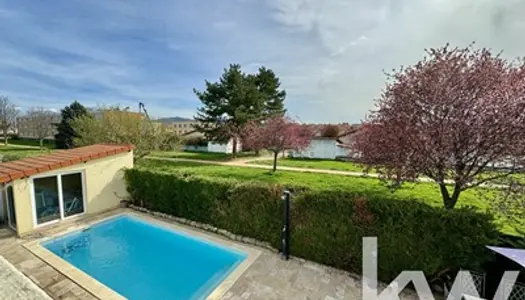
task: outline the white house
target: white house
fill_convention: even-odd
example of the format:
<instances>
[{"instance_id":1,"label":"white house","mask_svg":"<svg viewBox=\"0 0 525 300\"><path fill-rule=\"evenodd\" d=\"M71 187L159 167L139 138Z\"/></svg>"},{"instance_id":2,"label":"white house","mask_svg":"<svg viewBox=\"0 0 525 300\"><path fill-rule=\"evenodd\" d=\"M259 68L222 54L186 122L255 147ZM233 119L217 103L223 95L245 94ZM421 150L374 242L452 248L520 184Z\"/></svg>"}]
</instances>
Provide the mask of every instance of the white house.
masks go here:
<instances>
[{"instance_id":1,"label":"white house","mask_svg":"<svg viewBox=\"0 0 525 300\"><path fill-rule=\"evenodd\" d=\"M203 152L224 153L233 153L233 141L231 140L227 143L222 144L213 142L208 142L207 146L191 145L184 145L183 148L186 151ZM238 142L237 145L237 152L243 151L242 150L242 146L240 142Z\"/></svg>"},{"instance_id":2,"label":"white house","mask_svg":"<svg viewBox=\"0 0 525 300\"><path fill-rule=\"evenodd\" d=\"M221 144L212 142L208 142L207 152L222 153L233 153L233 139L230 139L229 143ZM238 152L242 151L242 146L240 142L237 142L237 146L236 151Z\"/></svg>"},{"instance_id":3,"label":"white house","mask_svg":"<svg viewBox=\"0 0 525 300\"><path fill-rule=\"evenodd\" d=\"M319 137L314 137L308 147L300 151L293 151L289 152L289 157L300 158L327 159L336 159L337 157L341 157L348 156L349 152L349 149L344 147L344 146L337 138Z\"/></svg>"}]
</instances>

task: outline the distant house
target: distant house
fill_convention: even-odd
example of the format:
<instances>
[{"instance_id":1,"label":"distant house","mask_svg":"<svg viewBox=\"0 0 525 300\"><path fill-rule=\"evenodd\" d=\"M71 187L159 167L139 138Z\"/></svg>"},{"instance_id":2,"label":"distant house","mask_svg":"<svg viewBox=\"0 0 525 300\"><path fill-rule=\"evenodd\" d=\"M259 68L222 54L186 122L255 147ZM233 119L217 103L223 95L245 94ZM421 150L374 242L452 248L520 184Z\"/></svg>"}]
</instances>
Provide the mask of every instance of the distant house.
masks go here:
<instances>
[{"instance_id":1,"label":"distant house","mask_svg":"<svg viewBox=\"0 0 525 300\"><path fill-rule=\"evenodd\" d=\"M61 123L61 115L57 113L58 114L51 114L45 117L45 120L37 120L31 116L23 116L17 117L16 122L16 130L19 136L25 138L38 138L38 134L39 128L45 124L50 128L49 132L50 134L47 138L54 139L54 136L57 132L56 128L56 124Z\"/></svg>"},{"instance_id":2,"label":"distant house","mask_svg":"<svg viewBox=\"0 0 525 300\"><path fill-rule=\"evenodd\" d=\"M288 153L289 157L300 158L323 159L349 159L351 150L352 136L357 130L358 126L354 125L343 124L339 125L341 133L334 137L328 137L322 136L322 131L323 125L315 125L317 133L316 134L307 148L299 151L291 151Z\"/></svg>"},{"instance_id":3,"label":"distant house","mask_svg":"<svg viewBox=\"0 0 525 300\"><path fill-rule=\"evenodd\" d=\"M220 153L233 153L233 140L231 140L227 143L224 143L206 142L202 144L196 144L192 143L184 144L183 149L186 151L207 152ZM237 152L242 151L242 144L239 142L237 142Z\"/></svg>"},{"instance_id":4,"label":"distant house","mask_svg":"<svg viewBox=\"0 0 525 300\"><path fill-rule=\"evenodd\" d=\"M194 137L203 136L202 133L196 131L194 127L200 123L193 119L184 118L178 117L173 117L169 118L162 118L155 121L162 123L166 125L180 135L188 137Z\"/></svg>"},{"instance_id":5,"label":"distant house","mask_svg":"<svg viewBox=\"0 0 525 300\"><path fill-rule=\"evenodd\" d=\"M212 142L208 142L208 152L221 153L233 153L233 139L229 139L231 140L227 143L221 144ZM242 146L240 142L237 142L237 146L236 151L238 152L242 151Z\"/></svg>"},{"instance_id":6,"label":"distant house","mask_svg":"<svg viewBox=\"0 0 525 300\"><path fill-rule=\"evenodd\" d=\"M300 158L325 159L335 159L339 157L347 156L349 152L348 148L343 147L341 143L336 138L322 137L314 137L311 142L309 146L305 149L299 151L295 151L289 152L289 157Z\"/></svg>"}]
</instances>

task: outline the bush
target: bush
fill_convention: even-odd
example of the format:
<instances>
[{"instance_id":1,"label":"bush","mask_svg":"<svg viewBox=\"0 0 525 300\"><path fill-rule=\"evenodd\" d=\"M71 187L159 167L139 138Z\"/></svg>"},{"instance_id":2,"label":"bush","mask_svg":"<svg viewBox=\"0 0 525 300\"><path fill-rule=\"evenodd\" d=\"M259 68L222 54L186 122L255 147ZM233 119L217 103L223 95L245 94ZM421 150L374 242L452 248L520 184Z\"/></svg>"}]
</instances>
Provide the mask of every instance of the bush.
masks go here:
<instances>
[{"instance_id":1,"label":"bush","mask_svg":"<svg viewBox=\"0 0 525 300\"><path fill-rule=\"evenodd\" d=\"M191 146L201 147L205 147L208 145L208 141L203 137L189 137L184 139L184 145Z\"/></svg>"},{"instance_id":2,"label":"bush","mask_svg":"<svg viewBox=\"0 0 525 300\"><path fill-rule=\"evenodd\" d=\"M338 125L330 124L326 124L328 125L324 125L321 130L321 136L323 137L334 138L338 137L340 133L340 129Z\"/></svg>"},{"instance_id":3,"label":"bush","mask_svg":"<svg viewBox=\"0 0 525 300\"><path fill-rule=\"evenodd\" d=\"M377 236L379 245L379 280L392 281L402 270L423 270L428 277L448 268L459 268L476 269L488 259L484 245L497 242L498 233L490 215L463 208L449 211L413 201L400 201L381 198L373 199L339 191L314 191L296 186L291 211L292 215L291 254L356 273L361 273L362 238L366 236ZM153 171L141 169L126 170L126 182L133 202L146 208L205 223L245 236L268 242L278 249L282 222L282 187L267 183L203 177L194 175Z\"/></svg>"}]
</instances>

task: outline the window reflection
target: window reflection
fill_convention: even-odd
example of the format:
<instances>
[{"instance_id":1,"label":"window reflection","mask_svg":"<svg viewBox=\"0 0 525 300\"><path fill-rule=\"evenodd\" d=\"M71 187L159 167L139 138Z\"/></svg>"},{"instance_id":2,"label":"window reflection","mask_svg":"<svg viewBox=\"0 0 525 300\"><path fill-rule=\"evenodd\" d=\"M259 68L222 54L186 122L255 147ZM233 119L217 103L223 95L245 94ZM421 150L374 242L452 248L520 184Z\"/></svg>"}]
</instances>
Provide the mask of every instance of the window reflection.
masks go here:
<instances>
[{"instance_id":1,"label":"window reflection","mask_svg":"<svg viewBox=\"0 0 525 300\"><path fill-rule=\"evenodd\" d=\"M64 216L66 217L85 212L84 211L83 199L82 178L81 173L77 173L73 174L61 175L62 183L62 192L64 204Z\"/></svg>"},{"instance_id":2,"label":"window reflection","mask_svg":"<svg viewBox=\"0 0 525 300\"><path fill-rule=\"evenodd\" d=\"M56 220L60 218L60 214L57 176L53 176L49 177L38 178L34 179L34 188L35 206L36 212L37 224L40 224Z\"/></svg>"}]
</instances>

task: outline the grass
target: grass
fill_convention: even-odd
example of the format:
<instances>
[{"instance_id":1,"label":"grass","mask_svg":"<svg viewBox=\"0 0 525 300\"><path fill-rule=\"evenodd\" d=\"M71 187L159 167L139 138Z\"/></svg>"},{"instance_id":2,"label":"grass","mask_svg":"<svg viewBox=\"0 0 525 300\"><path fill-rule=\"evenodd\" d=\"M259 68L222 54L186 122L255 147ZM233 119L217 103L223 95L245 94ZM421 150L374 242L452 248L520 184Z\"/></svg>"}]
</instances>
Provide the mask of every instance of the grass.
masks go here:
<instances>
[{"instance_id":1,"label":"grass","mask_svg":"<svg viewBox=\"0 0 525 300\"><path fill-rule=\"evenodd\" d=\"M150 155L153 156L159 157L178 158L191 159L211 161L228 161L234 158L249 157L255 157L255 154L252 152L245 152L237 153L235 157L232 156L232 154L222 153L200 152L182 151L155 151Z\"/></svg>"},{"instance_id":2,"label":"grass","mask_svg":"<svg viewBox=\"0 0 525 300\"><path fill-rule=\"evenodd\" d=\"M39 147L40 145L38 140L32 139L21 138L17 139L9 139L8 141L9 145L30 146L35 147ZM54 140L44 140L43 144L45 148L50 149L55 149L56 147Z\"/></svg>"},{"instance_id":3,"label":"grass","mask_svg":"<svg viewBox=\"0 0 525 300\"><path fill-rule=\"evenodd\" d=\"M137 167L167 172L174 172L188 174L195 174L212 177L231 178L246 180L262 181L281 185L285 187L290 186L303 186L311 189L326 190L334 190L339 189L372 198L379 197L395 200L412 201L419 201L438 208L443 206L440 192L437 185L429 183L408 183L393 192L378 179L361 177L326 174L304 173L289 171L281 171L273 173L266 170L253 168L224 166L190 162L175 162L152 160L145 159L138 162ZM462 192L457 207L471 206L483 211L487 210L489 206L487 202L477 195L481 192L489 194L490 190L479 189ZM511 234L517 233L513 224L502 217L497 220L503 232Z\"/></svg>"},{"instance_id":4,"label":"grass","mask_svg":"<svg viewBox=\"0 0 525 300\"><path fill-rule=\"evenodd\" d=\"M282 158L277 161L277 166L293 167L300 168L316 169L333 170L355 172L362 172L366 168L358 163L341 161L329 160L313 159L297 158ZM273 165L273 160L255 160L255 161L247 162L251 164L266 165Z\"/></svg>"},{"instance_id":5,"label":"grass","mask_svg":"<svg viewBox=\"0 0 525 300\"><path fill-rule=\"evenodd\" d=\"M2 161L10 161L19 159L27 157L36 156L46 154L50 152L48 149L42 150L36 147L23 146L17 145L12 145L4 146L2 143L0 146L0 156L2 156Z\"/></svg>"}]
</instances>

